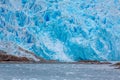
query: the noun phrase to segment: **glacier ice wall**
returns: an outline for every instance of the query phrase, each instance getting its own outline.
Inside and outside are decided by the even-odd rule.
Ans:
[[[5,42],[9,43],[13,43],[33,52],[37,55],[49,60],[50,59],[64,61],[91,60],[120,60],[120,0],[0,0],[0,41],[1,43]],[[1,45],[0,49],[2,49]]]

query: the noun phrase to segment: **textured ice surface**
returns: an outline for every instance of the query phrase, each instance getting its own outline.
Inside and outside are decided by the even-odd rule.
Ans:
[[[120,0],[0,0],[0,42],[15,43],[15,44],[20,46],[35,53],[36,55],[41,56],[47,59],[52,59],[64,61],[81,60],[120,60]]]
[[[85,64],[87,65],[83,64],[0,64],[0,80],[120,80],[120,71],[118,69],[114,69],[114,67],[110,67],[109,65],[97,65]]]

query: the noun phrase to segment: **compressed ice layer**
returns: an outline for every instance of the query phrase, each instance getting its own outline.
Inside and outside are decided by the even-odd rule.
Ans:
[[[0,0],[0,41],[3,42],[11,42],[16,44],[22,47],[35,53],[36,55],[41,56],[46,59],[51,59],[63,61],[92,60],[120,60],[120,1],[118,0]]]

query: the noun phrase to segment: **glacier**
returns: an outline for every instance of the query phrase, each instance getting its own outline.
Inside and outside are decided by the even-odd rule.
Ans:
[[[17,49],[13,46],[9,46],[9,44],[19,46],[27,50],[34,52],[37,56],[42,57],[48,60],[69,61],[89,60],[110,61],[119,61],[120,59],[120,0],[0,0],[0,50],[4,50],[8,52],[11,51],[15,54],[13,50]]]

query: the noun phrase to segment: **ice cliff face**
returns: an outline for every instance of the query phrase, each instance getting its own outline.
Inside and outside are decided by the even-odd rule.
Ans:
[[[1,43],[5,42],[9,43],[13,43],[33,52],[37,55],[49,60],[50,59],[58,60],[62,61],[85,60],[120,60],[120,0],[0,0],[0,41]],[[0,49],[3,49],[1,45]]]

